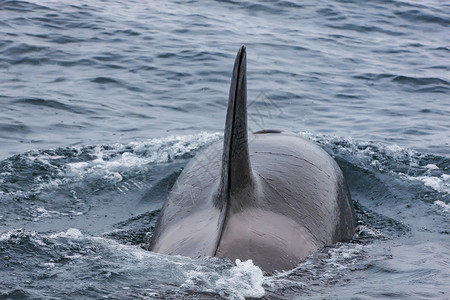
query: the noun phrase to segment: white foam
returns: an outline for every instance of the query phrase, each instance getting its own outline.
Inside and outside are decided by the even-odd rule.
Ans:
[[[12,230],[5,232],[1,234],[0,235],[0,241],[7,241],[11,239],[12,237],[17,235],[17,230]]]
[[[352,159],[357,158],[357,162],[364,167],[370,166],[375,168],[380,171],[385,171],[391,169],[390,174],[398,175],[409,180],[420,181],[426,186],[430,187],[438,192],[443,193],[450,194],[450,175],[441,173],[444,172],[437,165],[432,163],[422,166],[420,163],[423,158],[423,156],[413,150],[402,147],[398,145],[388,145],[379,143],[358,141],[349,138],[345,138],[322,135],[318,136],[308,132],[301,132],[298,134],[317,143],[339,148],[338,152],[351,155]],[[399,162],[401,171],[392,170],[391,162]],[[404,173],[415,174],[420,174],[420,176],[407,175]],[[405,166],[409,168],[408,172],[403,171]]]
[[[374,229],[371,228],[365,225],[360,225],[357,227],[357,231],[354,235],[359,236],[363,234],[377,238],[383,237],[383,235],[381,231]]]
[[[332,249],[329,251],[330,257],[328,261],[331,265],[340,269],[348,268],[349,264],[354,259],[359,256],[363,249],[363,246],[359,244],[343,244],[337,248]]]
[[[398,145],[393,144],[393,145],[379,143],[368,141],[369,142],[355,140],[351,138],[346,138],[334,136],[322,135],[315,135],[309,132],[299,132],[298,134],[303,137],[317,143],[339,148],[337,152],[350,154],[352,157],[356,157],[361,165],[366,166],[371,166],[376,168],[380,171],[386,171],[386,162],[393,161],[406,161],[410,167],[417,167],[419,155],[414,150],[408,149]]]
[[[180,285],[180,289],[185,290],[190,290],[196,292],[208,292],[217,294],[226,299],[237,299],[242,300],[247,297],[258,298],[263,297],[265,293],[263,286],[264,279],[262,270],[253,264],[252,260],[242,261],[236,259],[236,265],[230,268],[216,268],[215,264],[212,264],[208,261],[201,261],[186,257],[180,256],[169,256],[146,251],[137,246],[124,245],[112,240],[101,237],[84,237],[82,233],[77,229],[72,228],[64,232],[53,235],[51,237],[86,238],[96,243],[100,244],[123,259],[132,261],[135,267],[139,265],[145,266],[147,269],[149,265],[155,264],[160,272],[167,272],[162,276],[171,276],[174,282],[181,280]],[[224,262],[218,261],[220,265]]]
[[[416,176],[418,177],[410,176],[406,176],[407,179],[415,181],[419,181],[423,182],[424,185],[430,187],[439,192],[444,193],[450,194],[450,175],[444,174],[442,174],[442,175],[438,177],[434,176]]]
[[[79,239],[84,237],[84,236],[79,229],[73,228],[69,228],[66,232],[62,232],[50,235],[49,237],[55,239],[60,238]]]
[[[245,297],[260,298],[264,296],[265,292],[263,285],[264,279],[262,270],[258,267],[254,265],[252,260],[248,260],[243,262],[238,259],[235,260],[236,266],[232,267],[229,272],[229,275],[222,278],[218,280],[216,284],[219,289],[229,291],[231,296],[237,299],[245,299]]]
[[[217,132],[213,133],[203,132],[197,134],[187,135],[175,135],[124,144],[101,145],[94,147],[72,147],[70,151],[75,151],[75,156],[80,156],[86,154],[94,159],[88,161],[68,162],[68,158],[51,152],[31,151],[23,155],[23,159],[27,160],[29,165],[36,164],[52,171],[50,177],[46,174],[34,178],[33,185],[24,190],[17,190],[6,194],[13,194],[19,197],[35,196],[44,190],[53,190],[59,187],[86,180],[91,181],[101,179],[114,185],[120,190],[125,192],[130,188],[123,181],[124,175],[130,172],[144,172],[154,163],[164,163],[190,154],[207,145],[220,139],[222,134]],[[8,171],[0,172],[0,183],[8,180],[16,173]],[[37,218],[48,216],[45,214],[41,215],[37,214]],[[135,182],[130,183],[139,188],[139,184]],[[14,169],[15,165],[11,164],[10,169]],[[5,194],[1,190],[0,194]]]
[[[44,206],[40,206],[35,208],[30,208],[30,213],[33,217],[33,221],[37,221],[42,218],[50,218],[58,216],[65,216],[69,215],[67,213],[63,213],[56,211],[52,210],[48,210],[43,207]]]
[[[437,165],[433,164],[429,164],[424,167],[430,170],[438,170],[439,168]]]
[[[138,142],[131,142],[127,144],[117,144],[109,145],[108,150],[100,146],[95,147],[92,154],[97,158],[89,162],[67,163],[66,174],[70,177],[77,177],[81,178],[92,175],[98,177],[106,179],[115,183],[121,182],[123,178],[120,172],[134,168],[140,168],[152,163],[164,163],[182,156],[200,148],[219,139],[221,135],[220,133],[208,133],[204,132],[194,135],[178,135],[152,139]]]
[[[23,239],[28,239],[33,242],[40,245],[45,245],[45,243],[40,239],[38,235],[35,231],[31,231],[24,229],[12,229],[0,235],[0,241],[19,241]]]
[[[192,292],[208,292],[227,299],[244,299],[248,297],[259,298],[265,296],[263,273],[259,267],[255,266],[251,260],[245,261],[236,260],[236,265],[231,267],[228,262],[218,259],[212,261],[197,260],[180,256],[169,256],[146,251],[137,246],[125,245],[107,238],[83,234],[78,228],[69,228],[65,231],[44,236],[31,231],[21,230],[12,230],[0,235],[0,240],[13,241],[17,239],[29,238],[44,246],[49,246],[48,239],[54,240],[49,245],[60,243],[67,246],[72,243],[83,245],[87,242],[86,247],[91,247],[91,242],[98,248],[99,256],[106,251],[109,255],[104,255],[102,259],[111,259],[115,261],[119,260],[123,262],[123,268],[131,272],[140,272],[149,268],[156,270],[164,277],[170,278],[170,282],[182,290],[188,290]],[[85,259],[85,254],[69,251],[65,257],[72,260],[81,260]],[[47,268],[55,268],[55,263],[51,261],[42,265]],[[97,257],[89,256],[89,259],[97,259]]]
[[[201,261],[181,256],[169,256],[146,251],[137,246],[125,245],[121,244],[116,241],[101,237],[84,236],[77,228],[71,228],[64,232],[59,233],[49,236],[52,238],[86,239],[104,247],[125,261],[130,260],[130,268],[137,267],[139,271],[142,268],[146,268],[154,264],[159,271],[157,272],[163,272],[162,276],[170,276],[174,283],[179,282],[180,289],[198,292],[209,292],[220,296],[227,299],[235,299],[243,300],[247,297],[258,298],[263,297],[265,293],[263,286],[264,279],[262,270],[253,264],[252,260],[244,261],[236,260],[236,265],[230,268],[217,268],[215,264],[208,261]],[[219,266],[224,263],[218,260]]]
[[[437,206],[441,207],[443,210],[443,212],[450,212],[450,204],[446,204],[446,203],[440,200],[436,200],[435,202],[434,200],[434,204]]]
[[[56,264],[57,263],[52,262],[48,262],[41,265],[46,268],[51,269],[55,268]]]
[[[222,298],[229,299],[243,300],[247,297],[260,298],[264,296],[265,292],[263,285],[264,279],[261,269],[253,264],[252,260],[248,260],[243,262],[238,259],[236,261],[236,265],[219,273],[215,270],[209,270],[200,266],[192,270],[186,271],[186,277],[185,281],[181,286],[182,289],[194,290],[219,294]]]

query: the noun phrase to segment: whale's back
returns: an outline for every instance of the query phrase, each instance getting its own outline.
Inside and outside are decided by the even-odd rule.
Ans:
[[[243,46],[238,53],[233,70],[223,143],[216,143],[199,153],[185,168],[173,187],[161,212],[151,241],[150,250],[161,253],[194,257],[213,256],[244,259],[251,259],[266,271],[290,269],[320,247],[340,241],[348,241],[353,235],[356,223],[348,189],[341,171],[335,162],[324,150],[312,143],[292,134],[269,130],[248,136],[247,127],[246,52]]]

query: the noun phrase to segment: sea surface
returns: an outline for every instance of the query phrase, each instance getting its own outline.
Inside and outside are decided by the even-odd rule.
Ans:
[[[0,299],[432,299],[450,299],[450,1],[383,0],[365,1],[348,0],[154,1],[48,0],[0,1]],[[241,44],[247,45],[249,120],[250,130],[278,129],[291,131],[318,144],[336,159],[348,180],[359,225],[353,241],[322,248],[294,269],[267,275],[251,262],[213,258],[197,259],[157,254],[145,250],[167,194],[186,163],[203,148],[222,139],[230,79],[235,55]]]

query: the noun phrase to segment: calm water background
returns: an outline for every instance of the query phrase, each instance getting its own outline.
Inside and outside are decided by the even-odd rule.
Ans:
[[[0,1],[0,299],[85,298],[195,298],[336,299],[377,299],[381,298],[448,299],[450,274],[450,4],[446,1],[123,1]],[[359,220],[358,233],[351,243],[322,248],[294,270],[266,276],[249,261],[236,263],[218,259],[197,260],[159,255],[143,250],[169,189],[187,161],[202,148],[222,137],[231,70],[236,52],[241,44],[247,45],[248,67],[249,120],[252,131],[264,128],[290,130],[319,144],[338,161],[348,180]]]

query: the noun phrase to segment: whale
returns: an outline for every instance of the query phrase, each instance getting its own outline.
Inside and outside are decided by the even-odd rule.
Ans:
[[[223,139],[205,148],[189,161],[175,182],[161,210],[150,241],[149,250],[161,254],[186,256],[194,258],[216,257],[237,260],[251,260],[266,273],[291,270],[313,253],[322,247],[351,240],[355,232],[356,220],[351,198],[343,173],[332,157],[317,145],[293,133],[268,129],[249,134],[247,123],[247,61],[246,47],[242,46],[237,53],[232,74]]]

